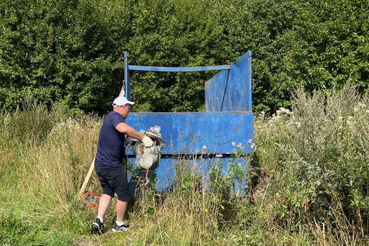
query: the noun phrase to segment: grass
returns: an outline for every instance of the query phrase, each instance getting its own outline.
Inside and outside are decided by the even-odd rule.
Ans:
[[[191,169],[186,161],[177,162],[175,169],[175,187],[172,193],[158,194],[151,189],[140,189],[139,198],[128,213],[131,230],[123,234],[108,233],[100,237],[89,235],[89,226],[96,213],[77,198],[77,194],[95,152],[98,134],[102,119],[92,115],[81,115],[70,118],[60,107],[50,110],[28,101],[23,108],[11,113],[1,112],[0,120],[0,245],[201,245],[368,245],[369,211],[369,131],[367,127],[369,120],[369,97],[357,95],[355,87],[348,85],[340,91],[317,92],[310,96],[300,89],[292,103],[292,111],[281,109],[272,117],[258,116],[255,120],[255,153],[247,170],[247,178],[237,165],[231,165],[229,175],[223,175],[219,170],[220,163],[215,163],[210,169],[208,185],[198,192],[205,178],[201,159],[196,167],[199,171]],[[235,181],[241,182],[248,179],[246,197],[229,196]],[[114,221],[114,203],[106,216],[107,224]],[[99,190],[98,182],[94,177],[89,189]],[[243,152],[239,151],[234,156],[244,158]]]

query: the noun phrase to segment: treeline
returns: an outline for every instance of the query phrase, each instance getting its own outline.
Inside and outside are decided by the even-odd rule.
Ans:
[[[253,50],[253,97],[255,110],[271,112],[282,106],[289,106],[291,97],[295,89],[301,85],[307,90],[339,88],[349,81],[357,86],[362,92],[369,88],[369,2],[365,0],[319,0],[309,1],[285,0],[72,0],[1,0],[0,5],[0,105],[7,110],[14,109],[30,96],[42,104],[61,104],[68,108],[103,113],[109,110],[112,101],[119,91],[123,81],[124,64],[123,51],[128,50],[131,64],[161,66],[193,66],[230,64],[248,50]],[[131,74],[131,98],[137,102],[136,111],[196,111],[204,109],[204,82],[212,76],[215,72],[182,74],[135,72]]]

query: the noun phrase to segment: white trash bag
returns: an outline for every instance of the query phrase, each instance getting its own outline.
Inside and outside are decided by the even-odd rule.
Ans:
[[[145,147],[142,141],[138,141],[129,143],[127,144],[136,156],[136,164],[138,168],[147,171],[155,169],[159,165],[161,153],[161,150],[164,145],[164,141],[163,140],[160,132],[161,128],[158,126],[154,126],[144,133],[153,140],[154,144],[152,147]]]

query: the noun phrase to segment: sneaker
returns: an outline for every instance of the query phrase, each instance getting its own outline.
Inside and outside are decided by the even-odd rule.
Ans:
[[[91,233],[94,234],[100,235],[104,233],[104,224],[99,220],[101,219],[97,218],[96,217],[95,222],[92,223],[91,229]]]
[[[123,232],[128,230],[129,229],[129,225],[128,224],[124,224],[120,226],[116,223],[115,223],[114,227],[112,229],[113,232]]]

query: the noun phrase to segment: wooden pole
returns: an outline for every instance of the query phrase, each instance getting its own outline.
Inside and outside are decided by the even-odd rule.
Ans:
[[[125,94],[124,82],[120,92],[119,97],[123,97]]]
[[[93,171],[94,170],[95,158],[94,158],[91,164],[88,172],[85,178],[81,188],[78,195],[80,199],[81,197],[82,199],[83,192],[84,192],[89,181]]]

